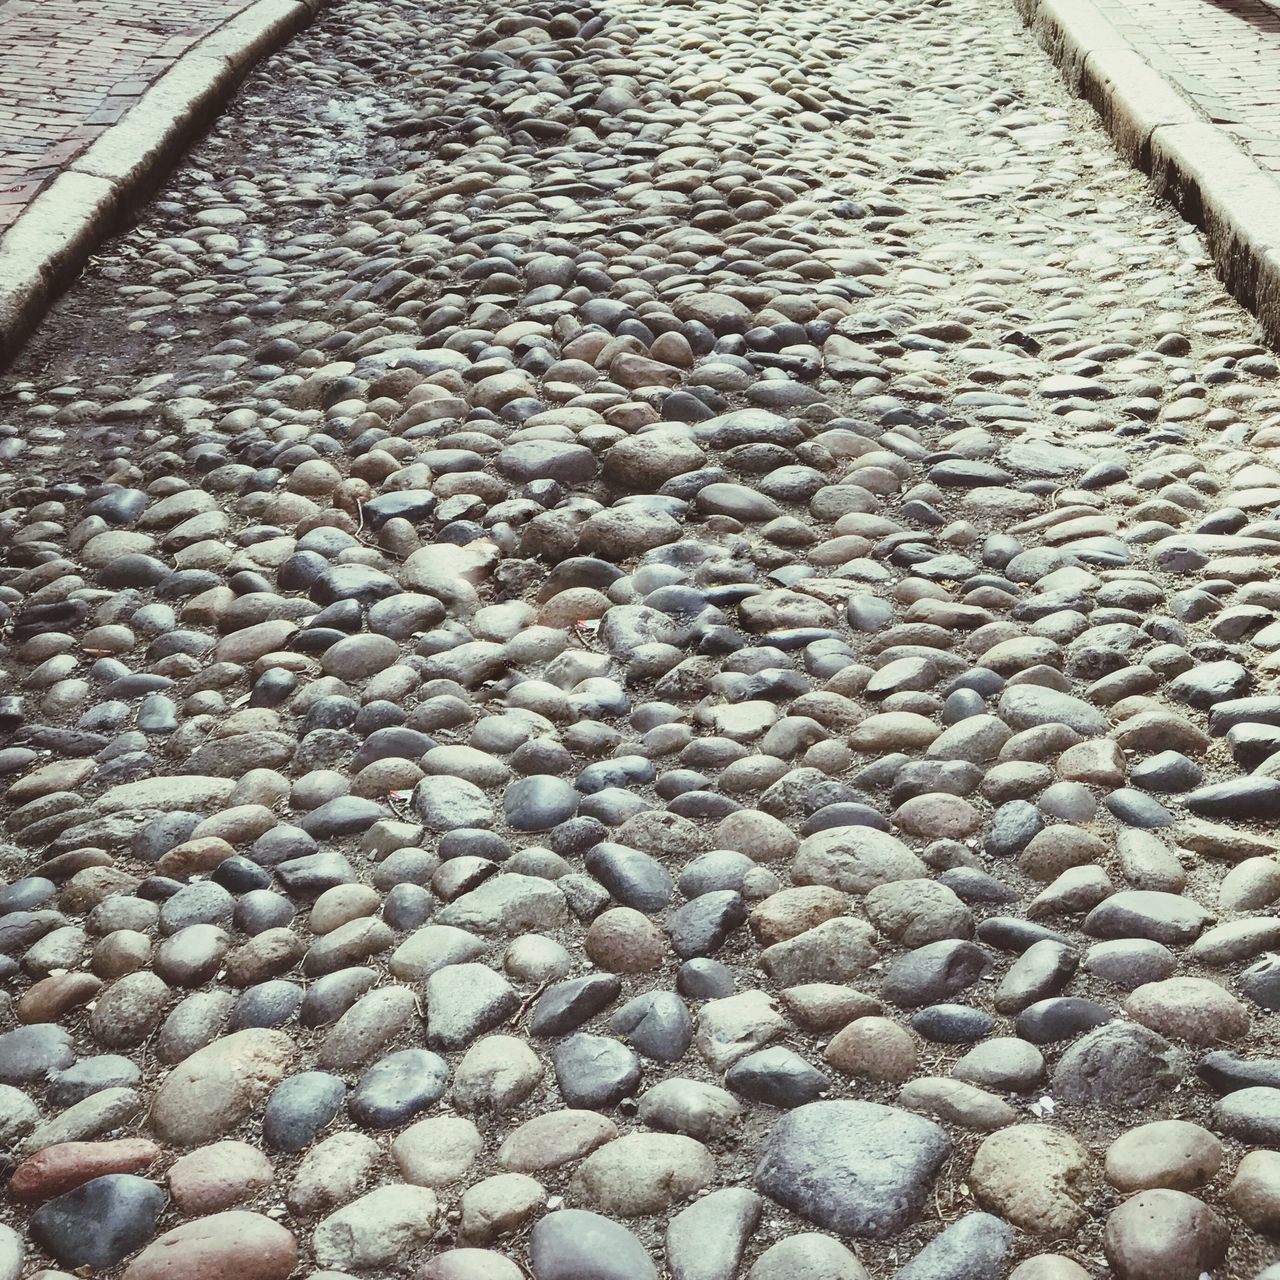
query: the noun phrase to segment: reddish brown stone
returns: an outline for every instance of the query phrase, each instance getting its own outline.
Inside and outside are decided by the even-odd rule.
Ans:
[[[290,1231],[262,1215],[241,1211],[231,1211],[206,1217],[180,1226],[159,1237],[136,1258],[124,1273],[124,1280],[286,1280],[297,1263],[297,1245]]]
[[[35,984],[16,1002],[15,1010],[18,1020],[26,1024],[56,1022],[71,1009],[90,1002],[103,987],[101,980],[88,972],[79,971],[46,977]]]
[[[184,842],[167,851],[158,861],[156,868],[160,874],[180,878],[212,870],[235,853],[234,846],[218,836],[205,836]]]
[[[142,1172],[161,1156],[161,1148],[155,1143],[141,1137],[99,1142],[66,1142],[47,1147],[23,1161],[14,1172],[9,1183],[9,1193],[15,1200],[40,1201],[60,1195],[92,1179],[109,1174]]]
[[[169,1189],[175,1202],[184,1212],[191,1214],[216,1213],[252,1196],[272,1181],[274,1172],[270,1161],[261,1151],[243,1142],[226,1140],[196,1149],[175,1162],[168,1172]]]

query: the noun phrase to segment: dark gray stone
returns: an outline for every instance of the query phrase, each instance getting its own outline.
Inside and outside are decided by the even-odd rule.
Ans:
[[[771,1046],[744,1056],[732,1065],[726,1074],[725,1081],[729,1088],[745,1098],[779,1108],[788,1109],[816,1101],[820,1095],[831,1087],[831,1080],[797,1053],[784,1046]]]
[[[644,1056],[662,1062],[677,1062],[687,1051],[693,1037],[693,1022],[686,1003],[676,994],[668,991],[654,991],[639,995],[626,1002],[610,1019],[609,1028]]]
[[[554,984],[538,1000],[534,1007],[529,1026],[531,1034],[538,1036],[553,1036],[562,1035],[574,1030],[594,1017],[617,999],[622,989],[621,980],[612,974],[596,973]]]
[[[975,944],[964,940],[944,940],[925,945],[894,959],[887,967],[881,985],[881,996],[895,1005],[910,1008],[944,1001],[978,981],[992,964],[991,955]]]
[[[950,1153],[950,1144],[943,1130],[931,1121],[896,1108],[860,1101],[813,1102],[788,1113],[771,1132],[754,1175],[756,1186],[774,1200],[825,1229],[845,1235],[885,1239],[898,1233],[918,1217],[937,1173]]]
[[[443,1096],[448,1076],[448,1065],[442,1057],[425,1049],[409,1048],[388,1054],[363,1074],[348,1100],[348,1112],[356,1123],[367,1129],[390,1129],[406,1123]]]
[[[739,893],[733,890],[718,890],[700,895],[672,913],[667,922],[667,929],[674,952],[682,959],[708,956],[721,948],[735,929],[745,923],[747,916],[746,907]]]
[[[579,799],[579,792],[564,779],[543,774],[537,774],[515,780],[506,787],[503,799],[505,817],[509,826],[518,831],[546,831],[576,815]]]
[[[635,1053],[616,1039],[583,1033],[578,1033],[560,1042],[552,1052],[553,1063],[561,1093],[568,1107],[598,1110],[607,1110],[635,1091],[641,1076],[640,1062]]]
[[[262,1130],[264,1142],[272,1149],[288,1152],[300,1151],[312,1144],[321,1132],[336,1116],[346,1095],[346,1085],[340,1078],[324,1072],[308,1071],[290,1076],[276,1086],[266,1105]]]
[[[65,1268],[75,1270],[83,1267],[99,1270],[110,1269],[152,1238],[168,1197],[158,1185],[133,1175],[113,1174],[93,1179],[41,1205],[30,1218],[31,1236]]]

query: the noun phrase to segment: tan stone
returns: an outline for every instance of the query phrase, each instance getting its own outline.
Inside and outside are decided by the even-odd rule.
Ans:
[[[617,1137],[618,1129],[612,1120],[596,1112],[584,1110],[564,1109],[534,1117],[517,1128],[507,1137],[498,1150],[497,1161],[502,1167],[524,1172],[532,1172],[554,1168],[578,1159]]]
[[[662,962],[666,953],[666,945],[662,933],[644,914],[632,908],[618,907],[603,912],[592,921],[585,940],[585,949],[591,960],[602,970],[613,973],[640,973],[656,969]]]
[[[711,1183],[715,1173],[715,1162],[710,1152],[699,1141],[682,1135],[654,1133],[630,1133],[600,1148],[585,1159],[572,1179],[571,1192],[576,1202],[608,1216],[637,1217],[663,1212],[671,1205],[692,1196]]]
[[[1166,1037],[1184,1040],[1196,1046],[1209,1046],[1239,1038],[1249,1031],[1250,1019],[1245,1006],[1216,982],[1207,979],[1188,977],[1175,977],[1141,985],[1125,1000],[1125,1010],[1137,1021]]]
[[[546,1194],[540,1183],[524,1174],[512,1172],[492,1176],[474,1184],[463,1193],[460,1204],[459,1240],[464,1244],[485,1245],[521,1228],[546,1202]]]
[[[1206,1204],[1178,1190],[1155,1189],[1140,1192],[1113,1211],[1107,1221],[1103,1239],[1105,1254],[1119,1280],[1198,1280],[1202,1273],[1212,1271],[1227,1253],[1228,1237],[1224,1222]]]
[[[405,1181],[414,1185],[436,1188],[449,1186],[463,1178],[474,1163],[483,1145],[483,1140],[476,1126],[469,1119],[445,1115],[420,1121],[403,1131],[392,1144],[391,1153]]]
[[[1088,1153],[1071,1135],[1046,1125],[1026,1124],[1003,1129],[986,1139],[977,1151],[969,1175],[969,1183],[978,1202],[1028,1232],[1050,1238],[1071,1236],[1087,1217],[1083,1204],[1091,1188]]]
[[[893,822],[908,834],[923,839],[950,839],[961,840],[973,834],[982,827],[982,817],[975,807],[962,797],[945,794],[924,794],[907,799],[893,814]]]
[[[848,896],[822,884],[783,889],[767,898],[753,909],[750,916],[750,927],[757,939],[766,946],[785,941],[829,920],[847,913],[850,905]]]
[[[271,1163],[263,1152],[244,1142],[226,1140],[199,1148],[178,1159],[170,1168],[167,1176],[171,1195],[176,1205],[187,1214],[198,1215],[216,1213],[251,1197],[272,1182],[274,1173]]]
[[[1188,1190],[1207,1182],[1215,1176],[1222,1162],[1223,1146],[1212,1133],[1196,1124],[1179,1120],[1166,1120],[1140,1125],[1121,1136],[1106,1150],[1105,1175],[1108,1182],[1124,1191],[1136,1191],[1159,1187]]]
[[[1070,1259],[1059,1255],[1042,1254],[1025,1260],[1011,1273],[1009,1280],[1091,1280],[1088,1272],[1077,1263]]]
[[[1019,869],[1032,878],[1045,883],[1053,881],[1065,871],[1077,866],[1104,863],[1108,853],[1107,844],[1097,836],[1068,824],[1057,824],[1045,828],[1030,841],[1019,857],[1018,862]]]
[[[830,1065],[845,1074],[885,1083],[902,1083],[915,1073],[917,1061],[916,1043],[910,1033],[887,1017],[869,1016],[856,1019],[844,1028],[828,1043],[823,1056]]]
[[[164,1142],[192,1147],[223,1136],[247,1117],[283,1077],[296,1051],[292,1039],[280,1031],[255,1028],[233,1033],[197,1051],[170,1072],[155,1095],[150,1114],[151,1126]]]
[[[1227,1192],[1227,1199],[1231,1206],[1250,1227],[1270,1235],[1280,1235],[1280,1151],[1255,1150],[1247,1153],[1241,1160]]]
[[[835,1032],[855,1019],[880,1013],[881,1005],[878,1000],[852,987],[830,983],[809,983],[787,988],[779,994],[792,1019],[805,1030],[817,1032]]]
[[[229,842],[216,836],[207,836],[197,839],[190,839],[174,847],[161,856],[155,869],[162,875],[184,879],[194,874],[211,871],[236,852]]]

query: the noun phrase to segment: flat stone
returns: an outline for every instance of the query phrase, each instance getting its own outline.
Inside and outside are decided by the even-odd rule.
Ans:
[[[831,828],[808,837],[801,843],[792,862],[791,870],[794,883],[824,885],[848,893],[865,894],[878,885],[894,881],[927,878],[927,868],[898,838],[870,827],[847,826]]]
[[[595,1150],[581,1163],[571,1182],[571,1194],[600,1212],[619,1217],[639,1217],[662,1212],[675,1203],[689,1198],[708,1185],[716,1172],[714,1158],[700,1142],[679,1134],[627,1134]]]
[[[519,1126],[504,1140],[497,1153],[497,1162],[504,1167],[526,1173],[533,1173],[556,1168],[586,1156],[598,1147],[615,1139],[618,1134],[617,1126],[606,1117],[589,1110],[563,1109],[536,1116]]]
[[[492,1243],[501,1237],[519,1231],[529,1219],[543,1207],[547,1198],[543,1187],[535,1179],[519,1173],[497,1174],[473,1184],[461,1195],[459,1237],[465,1243],[479,1245]]]
[[[1025,1231],[1051,1238],[1068,1237],[1083,1223],[1087,1215],[1084,1205],[1092,1188],[1088,1154],[1069,1134],[1046,1125],[1023,1124],[1004,1129],[988,1137],[976,1153],[968,1180],[978,1201]]]
[[[169,1169],[167,1177],[171,1198],[185,1213],[193,1215],[213,1214],[252,1197],[272,1182],[274,1173],[271,1163],[265,1155],[255,1147],[240,1141],[224,1140],[195,1150],[179,1158]]]
[[[622,1225],[598,1214],[576,1209],[568,1209],[547,1214],[535,1225],[530,1241],[530,1259],[534,1280],[658,1280],[658,1270],[636,1237]]]
[[[869,1280],[868,1273],[854,1254],[844,1246],[829,1236],[816,1233],[801,1233],[784,1238],[763,1252],[748,1274],[747,1280]]]
[[[194,1053],[168,1074],[155,1095],[150,1112],[150,1124],[163,1141],[182,1146],[196,1146],[221,1137],[242,1122],[282,1079],[294,1054],[294,1042],[281,1031],[251,1029],[231,1034]]]
[[[239,1211],[214,1214],[173,1228],[154,1241],[126,1269],[123,1280],[223,1280],[230,1275],[242,1280],[287,1280],[297,1264],[297,1247],[293,1235],[282,1225],[261,1214]]]
[[[373,1269],[400,1265],[403,1258],[429,1243],[434,1236],[437,1218],[437,1202],[433,1192],[423,1187],[399,1184],[380,1187],[357,1198],[319,1223],[313,1232],[312,1246],[316,1261],[322,1266],[344,1271]]]
[[[1103,1236],[1104,1251],[1119,1280],[1198,1280],[1202,1273],[1213,1271],[1226,1256],[1229,1239],[1228,1227],[1214,1211],[1200,1201],[1178,1190],[1159,1189],[1142,1191],[1111,1212]]]
[[[1204,1047],[1241,1038],[1249,1031],[1250,1021],[1246,1008],[1217,983],[1208,979],[1188,977],[1173,977],[1139,987],[1125,1000],[1125,1009],[1134,1020],[1164,1036]]]
[[[1211,918],[1210,914],[1196,902],[1177,894],[1140,890],[1127,890],[1113,895],[1092,910],[1084,921],[1083,930],[1088,936],[1104,939],[1127,938],[1144,938],[1168,945],[1178,945],[1194,941]]]
[[[1179,1120],[1165,1120],[1141,1125],[1118,1137],[1106,1151],[1105,1172],[1107,1181],[1124,1192],[1163,1187],[1186,1191],[1206,1183],[1216,1175],[1222,1163],[1223,1151],[1221,1142],[1211,1133],[1197,1124]]]
[[[405,1181],[414,1185],[438,1188],[450,1186],[462,1179],[474,1164],[483,1145],[483,1140],[475,1124],[470,1119],[449,1115],[442,1115],[419,1121],[402,1132],[392,1144],[391,1154]]]
[[[149,1241],[166,1202],[165,1192],[154,1183],[129,1174],[112,1174],[95,1178],[40,1206],[29,1220],[32,1237],[62,1265],[74,1269],[84,1267],[107,1270]]]
[[[944,1132],[934,1123],[896,1109],[865,1101],[814,1102],[790,1112],[776,1125],[767,1140],[755,1173],[755,1185],[767,1195],[825,1229],[851,1235],[884,1238],[895,1234],[917,1218],[937,1172],[951,1150]]]
[[[639,1101],[638,1119],[652,1129],[685,1134],[705,1142],[721,1136],[739,1122],[742,1110],[740,1103],[725,1088],[677,1076],[662,1081],[646,1091]]]
[[[432,1048],[455,1049],[463,1047],[477,1036],[506,1022],[518,1008],[520,1001],[514,990],[502,975],[482,964],[470,963],[446,966],[432,973],[426,982],[428,1043]]]

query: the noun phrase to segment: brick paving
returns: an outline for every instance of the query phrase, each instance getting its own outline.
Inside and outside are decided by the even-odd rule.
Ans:
[[[1096,4],[1129,43],[1211,120],[1232,136],[1261,165],[1280,177],[1280,8],[1260,0],[1095,0]]]
[[[22,210],[52,178],[136,102],[145,89],[196,41],[249,6],[252,0],[92,0],[0,0],[0,140],[0,233],[15,221]]]

